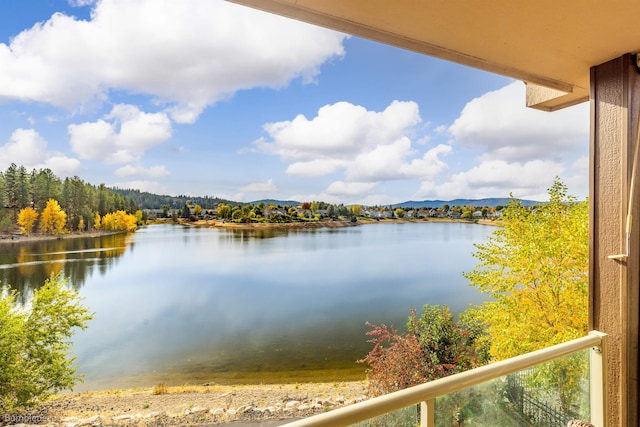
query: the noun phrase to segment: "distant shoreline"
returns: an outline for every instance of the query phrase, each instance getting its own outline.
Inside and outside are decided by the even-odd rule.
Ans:
[[[23,234],[7,233],[0,234],[0,244],[17,244],[37,242],[59,240],[63,240],[81,238],[94,238],[117,234],[126,233],[125,231],[91,231],[93,232],[71,233],[65,234],[58,236],[38,233],[34,233],[27,235]]]
[[[269,223],[240,223],[228,221],[212,220],[182,221],[178,224],[198,227],[213,228],[261,229],[268,229],[272,228],[277,229],[314,228],[332,228],[349,227],[372,224],[411,223],[464,223],[486,225],[498,226],[499,222],[487,220],[470,221],[459,219],[431,218],[417,220],[413,219],[392,219],[370,220],[359,220],[355,222],[348,221],[328,220],[324,221]],[[160,221],[160,223],[171,222],[170,218],[168,221]]]

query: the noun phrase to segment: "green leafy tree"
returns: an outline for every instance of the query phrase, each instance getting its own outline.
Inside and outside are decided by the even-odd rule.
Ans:
[[[75,361],[71,356],[71,344],[69,340],[76,328],[85,329],[92,316],[81,304],[78,294],[67,288],[67,280],[60,275],[50,277],[41,288],[34,291],[29,311],[21,308],[16,300],[17,295],[6,288],[0,295],[0,413],[6,413],[35,405],[53,393],[71,388],[80,378],[74,366]]]
[[[220,203],[217,208],[217,209],[216,213],[218,218],[225,219],[229,219],[231,218],[232,210],[231,206],[226,204]]]

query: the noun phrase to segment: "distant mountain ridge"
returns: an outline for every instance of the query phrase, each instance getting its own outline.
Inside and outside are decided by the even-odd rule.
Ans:
[[[446,204],[451,207],[456,206],[463,206],[472,205],[476,207],[482,207],[486,206],[489,207],[506,206],[511,199],[512,198],[484,198],[480,199],[455,199],[446,201],[440,200],[408,201],[391,205],[391,206],[395,208],[399,207],[404,209],[407,208],[439,208]],[[538,201],[519,199],[523,206],[533,206],[542,203]]]

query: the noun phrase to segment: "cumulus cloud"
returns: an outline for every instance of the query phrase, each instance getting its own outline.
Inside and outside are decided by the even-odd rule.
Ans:
[[[125,163],[138,160],[146,150],[162,143],[169,139],[172,133],[171,121],[165,113],[146,113],[131,105],[119,104],[114,106],[111,112],[102,119],[96,121],[68,125],[71,149],[82,159],[102,160],[108,163]]]
[[[265,193],[269,193],[277,191],[278,187],[274,184],[272,179],[267,180],[269,181],[263,182],[258,182],[249,184],[244,186],[240,188],[240,191],[244,192]]]
[[[557,160],[565,158],[567,154],[583,149],[588,141],[589,123],[588,104],[583,104],[551,113],[525,107],[525,85],[521,82],[515,82],[498,90],[487,93],[467,103],[460,115],[448,129],[455,142],[464,148],[484,150],[486,158],[510,161],[525,161],[531,159],[544,159]]]
[[[11,135],[9,139],[4,145],[0,146],[0,169],[5,169],[12,163],[31,169],[35,169],[50,168],[56,175],[63,176],[71,176],[76,174],[80,169],[80,160],[68,157],[59,152],[52,152],[48,150],[48,142],[36,131],[32,129],[20,129],[15,130]]]
[[[171,175],[164,165],[161,165],[148,168],[142,166],[126,165],[119,168],[113,173],[118,177],[146,176],[153,177],[161,177]]]
[[[524,106],[525,86],[520,82],[515,82],[498,90],[487,93],[467,103],[458,117],[448,129],[453,156],[464,160],[459,162],[456,173],[444,174],[423,179],[419,189],[412,197],[417,198],[454,199],[459,198],[505,197],[512,193],[516,197],[543,200],[547,199],[547,190],[556,176],[569,184],[572,192],[580,197],[587,194],[586,167],[588,163],[588,148],[589,134],[588,105],[580,105],[551,113],[531,109]]]
[[[419,198],[433,198],[438,199],[504,197],[512,193],[514,197],[538,200],[543,200],[547,198],[546,192],[555,177],[563,173],[564,167],[561,163],[548,160],[533,160],[525,162],[507,162],[503,160],[489,160],[481,163],[465,171],[453,175],[445,182],[424,181],[415,196]]]
[[[380,181],[431,177],[446,169],[446,165],[438,156],[449,153],[451,148],[445,144],[429,149],[425,144],[425,137],[418,138],[420,150],[415,148],[411,138],[415,136],[417,124],[421,122],[418,105],[414,102],[393,101],[384,111],[370,111],[363,107],[346,102],[323,106],[313,118],[309,119],[303,115],[299,115],[292,120],[266,124],[263,129],[270,135],[255,142],[256,149],[261,152],[278,156],[288,164],[287,174],[303,177],[323,176],[336,172],[343,172],[348,183],[365,183],[361,188],[367,188],[366,183]]]
[[[50,168],[56,175],[63,176],[71,176],[76,174],[80,169],[80,160],[70,157],[68,157],[61,153],[49,151],[47,141],[36,131],[32,129],[16,129],[9,138],[9,141],[0,147],[0,169],[5,169],[12,163],[31,169],[39,169]]]
[[[299,77],[308,82],[315,78],[321,65],[331,59],[344,55],[342,42],[346,35],[218,0],[103,0],[96,3],[88,21],[57,13],[44,23],[39,23],[17,35],[9,44],[0,44],[0,99],[45,102],[70,109],[79,110],[108,99],[110,89],[150,95],[165,103],[174,121],[193,122],[204,108],[241,90],[257,87],[279,88]],[[89,0],[73,0],[77,6],[91,4]]]
[[[341,181],[336,181],[331,183],[324,193],[334,196],[338,196],[342,197],[349,196],[360,196],[369,193],[374,190],[377,185],[376,183],[350,182],[352,183]]]

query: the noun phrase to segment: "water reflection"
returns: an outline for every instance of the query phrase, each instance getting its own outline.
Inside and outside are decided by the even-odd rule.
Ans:
[[[303,381],[313,379],[333,381],[363,377],[365,366],[354,363],[368,352],[365,321],[403,326],[411,308],[426,304],[447,304],[456,312],[484,298],[468,286],[460,272],[473,269],[472,244],[482,242],[493,229],[473,224],[426,224],[377,224],[331,229],[203,229],[170,225],[156,225],[144,228],[132,236],[120,235],[93,240],[43,242],[38,245],[13,246],[11,257],[3,249],[0,260],[0,277],[23,293],[41,284],[51,272],[64,271],[85,299],[85,303],[95,315],[88,328],[74,336],[74,351],[86,382],[77,391],[109,387],[148,386],[159,383]]]
[[[19,292],[19,301],[23,303],[29,299],[34,289],[41,287],[47,278],[54,274],[63,273],[65,277],[69,278],[71,286],[77,289],[83,286],[94,271],[104,275],[133,244],[133,235],[124,233],[96,237],[79,237],[41,241],[4,243],[0,252],[0,282]]]

